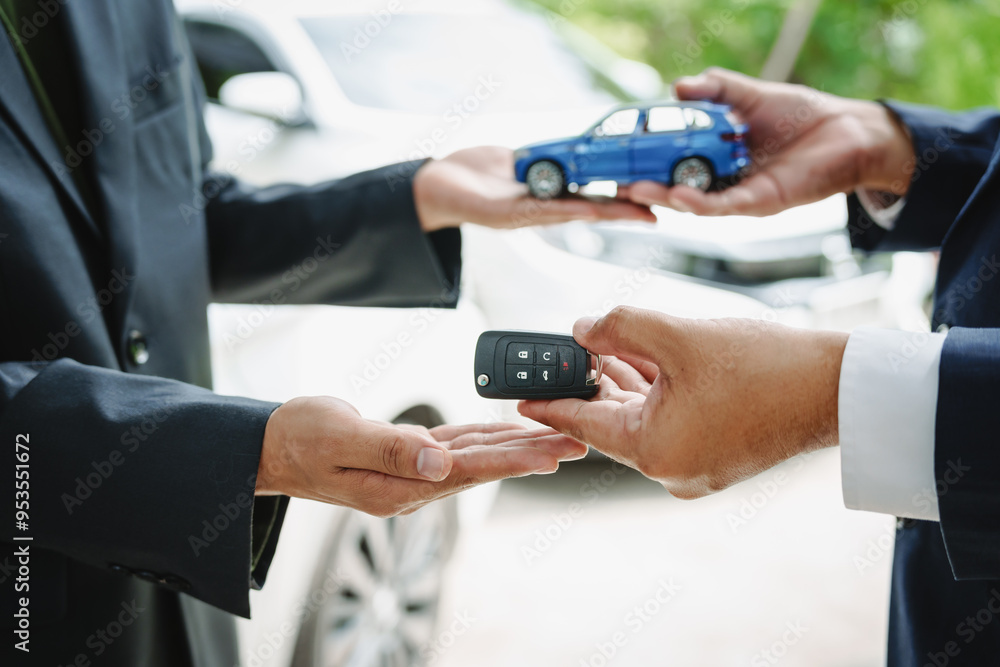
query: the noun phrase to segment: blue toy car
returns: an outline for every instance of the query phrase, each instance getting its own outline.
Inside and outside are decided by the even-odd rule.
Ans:
[[[571,185],[581,186],[594,181],[614,181],[625,184],[641,180],[653,180],[669,184],[683,184],[704,190],[733,181],[750,162],[744,138],[749,126],[736,121],[728,106],[704,102],[671,102],[644,103],[617,107],[581,136],[532,144],[515,151],[515,176],[518,181],[526,183],[532,195],[543,200],[563,195]]]

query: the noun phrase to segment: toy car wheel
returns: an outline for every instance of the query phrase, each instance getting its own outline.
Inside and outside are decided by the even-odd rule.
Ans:
[[[709,190],[713,182],[713,173],[710,164],[704,159],[697,157],[691,157],[680,160],[675,166],[672,173],[672,184],[677,185],[683,185],[696,188],[705,191]]]
[[[560,196],[566,189],[565,177],[561,168],[558,164],[549,160],[541,160],[528,167],[525,180],[531,194],[535,197],[541,199],[550,199]]]

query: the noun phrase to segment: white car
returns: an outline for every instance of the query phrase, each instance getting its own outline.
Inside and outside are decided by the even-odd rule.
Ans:
[[[331,1],[177,0],[210,98],[207,120],[215,148],[215,166],[253,183],[313,182],[400,160],[438,155],[476,144],[518,145],[580,131],[617,101],[660,96],[663,83],[649,67],[619,57],[560,18],[496,0]],[[832,296],[781,308],[739,292],[722,282],[696,278],[672,264],[677,244],[698,236],[677,227],[704,223],[664,212],[660,225],[564,226],[547,230],[494,231],[463,227],[463,296],[455,310],[212,305],[210,312],[216,391],[276,400],[323,393],[350,401],[367,417],[432,425],[517,418],[509,402],[489,402],[476,396],[471,368],[476,338],[485,328],[516,328],[566,332],[580,315],[602,313],[621,303],[666,310],[677,315],[763,317],[799,324],[850,327],[880,311],[880,290],[891,283],[889,271],[861,273],[845,270],[831,282]],[[246,666],[421,665],[433,636],[444,569],[460,527],[472,525],[487,512],[495,488],[484,487],[400,519],[383,520],[317,503],[292,500],[265,590],[251,593],[252,620],[240,624],[241,649]],[[845,223],[842,198],[788,214],[773,225],[785,229],[808,219],[811,234],[832,235]],[[676,244],[649,242],[650,235]]]

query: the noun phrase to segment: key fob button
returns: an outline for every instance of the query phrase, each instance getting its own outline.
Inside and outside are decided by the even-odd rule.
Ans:
[[[535,367],[534,387],[545,387],[556,386],[557,378],[557,373],[555,365],[551,367],[541,366]]]
[[[534,363],[535,344],[513,342],[508,344],[506,354],[506,364],[515,364],[530,365]]]
[[[558,346],[559,359],[558,372],[558,386],[564,387],[573,385],[576,368],[576,362],[573,348],[566,346]]]
[[[516,365],[507,364],[506,369],[506,381],[509,387],[528,387],[532,386],[533,374],[533,370],[532,366]]]
[[[535,363],[541,366],[556,366],[558,362],[557,357],[557,346],[553,345],[547,345],[537,344],[535,347],[536,356]]]

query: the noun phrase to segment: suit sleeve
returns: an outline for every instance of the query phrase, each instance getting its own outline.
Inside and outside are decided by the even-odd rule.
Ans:
[[[207,390],[171,380],[123,373],[63,359],[50,362],[0,362],[0,440],[9,444],[0,467],[7,498],[13,500],[18,489],[27,514],[25,536],[31,536],[30,548],[56,551],[95,566],[135,575],[188,594],[231,613],[249,616],[249,589],[260,587],[270,562],[288,499],[253,497],[265,424],[277,404],[213,394]],[[12,533],[17,520],[13,501],[3,513]],[[255,528],[259,533],[257,554],[252,554]]]
[[[935,470],[941,527],[948,556],[956,579],[1000,579],[1000,438],[1000,412],[995,405],[1000,392],[1000,329],[992,328],[979,329],[951,327],[942,350],[935,436]]]
[[[853,193],[848,199],[848,228],[852,244],[859,249],[869,251],[929,250],[939,247],[952,224],[966,204],[976,186],[984,176],[1000,136],[1000,114],[994,109],[982,109],[956,114],[933,108],[887,101],[886,105],[907,128],[911,136],[916,157],[904,206],[890,231],[875,222]]]
[[[205,210],[208,230],[213,291],[216,301],[243,303],[258,301],[280,304],[329,304],[401,307],[456,304],[461,266],[461,241],[459,229],[448,229],[426,234],[421,230],[413,199],[412,178],[422,162],[409,162],[368,171],[344,179],[306,187],[287,185],[255,188],[224,176],[208,175],[205,190],[210,197]]]

